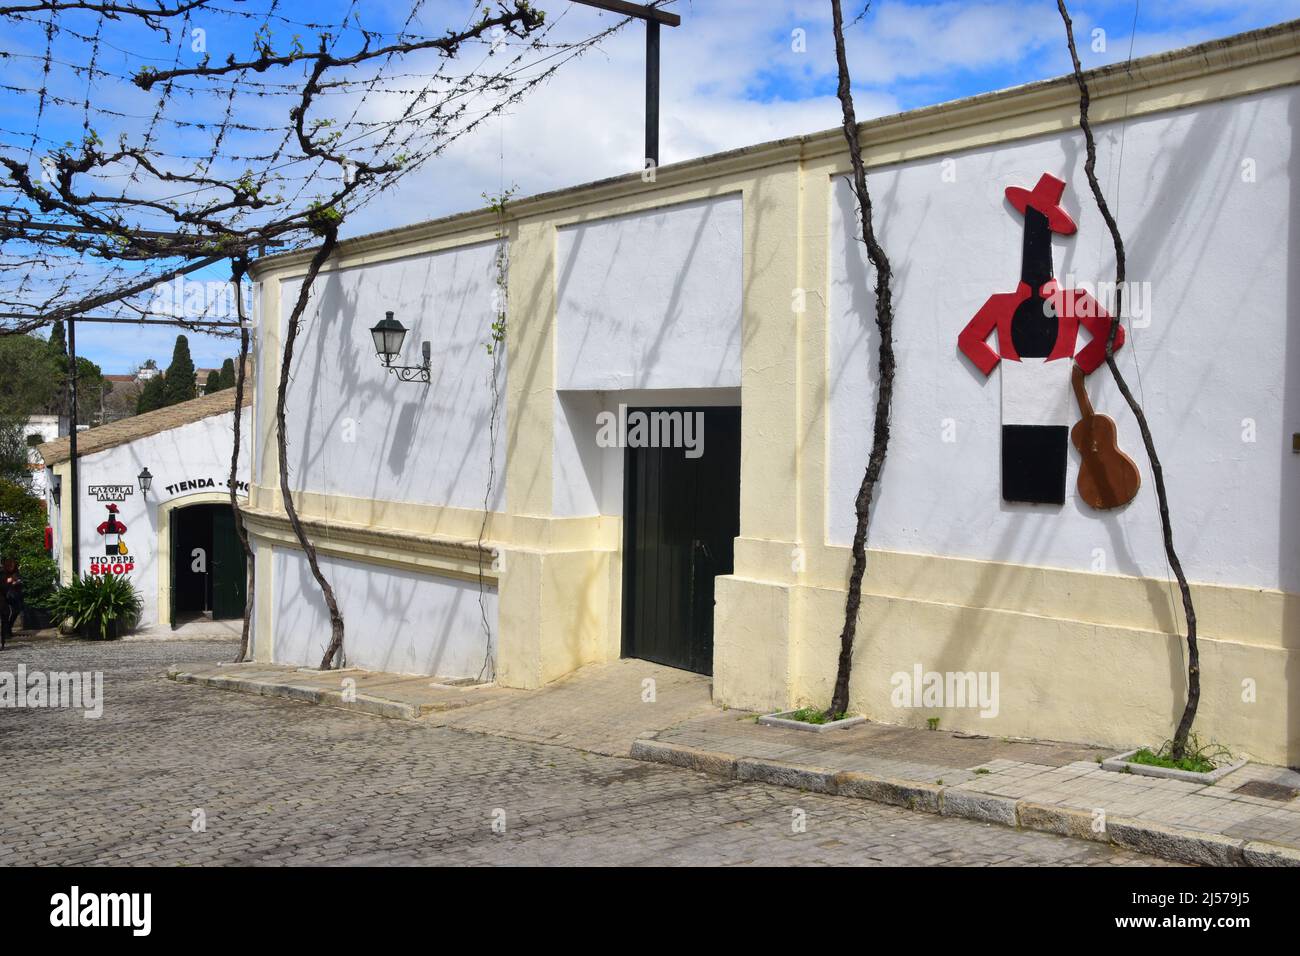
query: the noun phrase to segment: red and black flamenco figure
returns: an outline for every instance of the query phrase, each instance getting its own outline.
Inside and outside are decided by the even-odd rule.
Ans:
[[[1000,363],[1002,370],[1002,498],[1012,502],[1063,504],[1070,428],[1071,370],[1075,363],[1086,375],[1103,363],[1111,318],[1087,291],[1061,289],[1053,276],[1051,233],[1071,235],[1078,227],[1059,204],[1065,187],[1065,181],[1044,173],[1032,191],[1013,186],[1006,189],[1007,200],[1025,217],[1021,280],[1015,292],[992,295],[959,334],[958,347],[986,376]],[[1080,322],[1090,332],[1092,341],[1076,352]],[[1124,341],[1124,330],[1118,328],[1113,347],[1120,348]],[[997,351],[985,341],[996,330]]]
[[[108,515],[107,520],[99,524],[96,530],[103,538],[104,553],[108,557],[116,559],[122,551],[122,536],[127,529],[126,525],[117,518],[118,510],[117,505],[109,503],[107,507]]]

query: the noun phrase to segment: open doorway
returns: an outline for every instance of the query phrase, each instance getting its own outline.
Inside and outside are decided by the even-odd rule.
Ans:
[[[712,674],[714,590],[715,577],[733,573],[734,539],[739,534],[740,408],[710,407],[635,410],[651,413],[700,414],[703,419],[701,454],[693,458],[677,447],[628,447],[625,453],[624,489],[623,618],[623,654],[705,674]]]
[[[233,512],[229,504],[197,504],[174,510],[170,522],[171,584],[170,623],[173,628],[196,619],[228,619],[243,617],[246,589],[246,562],[235,528]]]

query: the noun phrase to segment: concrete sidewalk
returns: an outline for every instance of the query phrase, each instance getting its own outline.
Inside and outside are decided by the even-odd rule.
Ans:
[[[389,674],[350,669],[330,671],[253,663],[173,666],[166,676],[179,682],[332,706],[381,717],[421,720],[432,725],[615,756],[627,756],[634,739],[713,712],[710,678],[640,660],[626,659],[587,666],[536,691],[509,690],[492,684],[452,683],[431,677]]]
[[[632,756],[729,777],[878,801],[930,813],[969,818],[1112,844],[1182,862],[1212,865],[1300,865],[1300,772],[1250,763],[1211,786],[1102,770],[1098,761],[1114,752],[1082,745],[1000,739],[865,723],[822,733],[758,725],[753,714],[714,711],[633,743]]]
[[[871,800],[926,812],[1107,843],[1181,862],[1215,865],[1300,865],[1300,772],[1252,763],[1209,785],[1105,771],[1098,764],[1114,750],[1069,743],[1016,740],[866,723],[821,733],[756,724],[756,715],[713,707],[710,678],[637,660],[627,659],[586,667],[536,691],[521,691],[484,684],[454,684],[434,678],[347,670],[328,672],[265,664],[188,665],[171,668],[167,675],[178,682],[292,699],[464,731],[674,765],[727,778]]]
[[[485,702],[491,698],[520,694],[492,685],[456,685],[425,676],[400,675],[349,669],[326,671],[281,665],[251,663],[190,664],[170,667],[166,675],[177,682],[337,707],[375,716],[402,719],[416,719],[429,714]]]

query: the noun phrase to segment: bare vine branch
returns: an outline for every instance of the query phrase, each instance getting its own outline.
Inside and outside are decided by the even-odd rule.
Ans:
[[[1080,91],[1080,128],[1085,137],[1086,149],[1085,173],[1093,196],[1110,233],[1116,254],[1116,300],[1105,348],[1106,362],[1125,401],[1136,419],[1152,470],[1158,503],[1165,554],[1177,580],[1187,627],[1186,639],[1188,650],[1187,666],[1188,686],[1185,707],[1172,739],[1170,756],[1177,761],[1184,756],[1200,698],[1200,670],[1196,614],[1189,584],[1174,545],[1172,526],[1163,469],[1145,413],[1120,370],[1114,356],[1114,344],[1121,321],[1123,289],[1126,278],[1126,262],[1124,245],[1118,226],[1096,176],[1096,146],[1089,119],[1090,95],[1073,35],[1073,25],[1064,0],[1056,0],[1064,25],[1076,83]]]
[[[279,469],[279,483],[284,506],[292,529],[307,559],[311,572],[322,592],[331,620],[331,639],[320,664],[322,670],[331,669],[343,657],[344,623],[331,585],[320,569],[315,546],[308,537],[297,512],[289,482],[289,471],[285,409],[295,344],[314,283],[323,265],[332,253],[337,243],[337,226],[326,224],[322,243],[313,254],[288,321],[283,344],[279,379],[276,396],[276,432]]]
[[[838,78],[837,94],[842,107],[843,129],[852,165],[852,186],[858,202],[864,241],[875,274],[876,323],[879,336],[877,359],[877,398],[874,414],[872,446],[863,479],[855,500],[856,525],[852,545],[852,560],[834,689],[827,716],[834,720],[848,710],[851,669],[861,598],[862,583],[866,568],[866,543],[874,495],[882,473],[888,448],[895,369],[893,343],[892,274],[889,260],[874,231],[871,199],[868,188],[858,126],[853,103],[840,0],[831,0]]]
[[[233,425],[233,439],[229,483],[230,498],[235,526],[245,558],[246,570],[246,598],[241,633],[241,643],[235,662],[245,661],[248,655],[250,628],[254,605],[255,575],[255,563],[237,494],[239,461],[241,449],[241,421],[245,390],[246,364],[249,356],[250,334],[243,308],[242,282],[248,267],[247,258],[237,257],[231,261],[232,282],[240,328],[240,349],[236,366],[235,403]]]

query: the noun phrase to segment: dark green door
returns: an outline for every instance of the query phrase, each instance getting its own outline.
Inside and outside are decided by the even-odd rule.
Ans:
[[[235,527],[233,510],[228,506],[214,506],[212,511],[212,610],[214,619],[242,618],[245,610],[247,575],[245,557]]]
[[[625,450],[624,509],[623,654],[705,674],[712,673],[714,587],[715,577],[733,572],[734,540],[739,533],[740,409],[732,408],[629,409],[629,423],[634,413],[673,412],[703,415],[702,454],[689,458],[682,447],[629,447]]]

